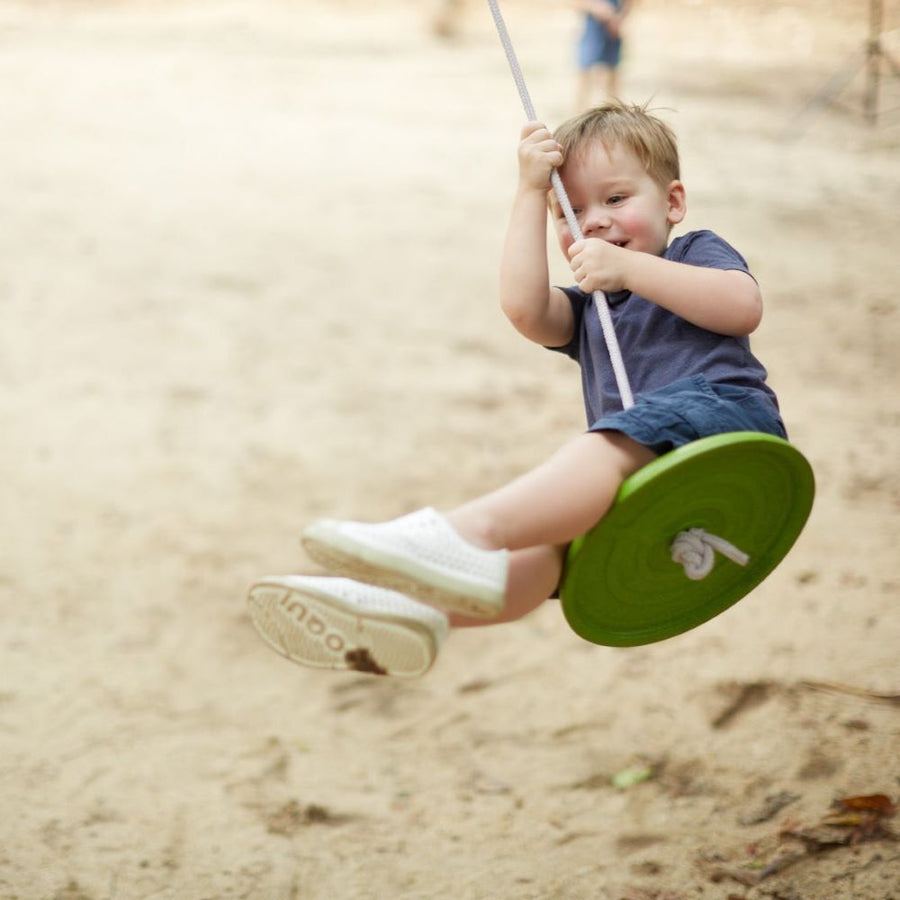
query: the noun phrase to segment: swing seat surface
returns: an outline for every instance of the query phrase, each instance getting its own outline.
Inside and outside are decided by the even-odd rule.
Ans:
[[[668,452],[629,477],[621,486],[613,506],[600,523],[570,545],[560,591],[561,607],[571,628],[584,639],[605,646],[634,646],[657,642],[690,630],[724,611],[762,582],[785,556],[798,537],[811,511],[815,488],[811,465],[795,447],[781,438],[754,432],[734,432],[704,438]],[[745,567],[717,554],[712,571],[703,580],[690,580],[681,565],[671,559],[670,547],[678,532],[698,527],[735,545],[751,557]]]

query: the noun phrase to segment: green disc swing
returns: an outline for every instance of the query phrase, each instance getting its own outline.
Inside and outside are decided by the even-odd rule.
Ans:
[[[664,454],[628,478],[621,487],[612,508],[598,525],[570,545],[560,592],[563,612],[572,630],[590,642],[610,646],[632,646],[655,642],[686,632],[726,610],[763,581],[793,546],[810,513],[815,489],[812,468],[800,452],[784,439],[756,432],[735,432],[706,437]],[[604,293],[593,294],[624,409],[634,403]],[[497,1],[487,0],[529,121],[537,118]],[[574,237],[583,237],[559,175],[554,169],[550,180]]]

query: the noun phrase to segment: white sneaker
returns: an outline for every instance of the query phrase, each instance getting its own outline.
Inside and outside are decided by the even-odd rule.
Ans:
[[[316,667],[359,671],[382,675],[415,677],[429,670],[449,629],[447,617],[441,612],[395,592],[337,577],[293,575],[280,577],[266,577],[252,586],[248,598],[251,619],[262,638],[276,651],[294,662]]]
[[[373,524],[325,519],[313,523],[303,532],[302,543],[311,557],[335,573],[401,592],[436,607],[473,616],[496,617],[503,609],[508,569],[508,550],[491,551],[478,548],[462,538],[442,515],[429,507],[399,518],[383,523]]]

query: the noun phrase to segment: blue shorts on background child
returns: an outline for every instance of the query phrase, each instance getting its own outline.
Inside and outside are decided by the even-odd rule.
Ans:
[[[614,68],[621,63],[622,41],[620,36],[612,34],[604,22],[587,12],[584,16],[583,29],[577,45],[577,59],[579,68],[586,69],[599,65]],[[609,0],[618,12],[621,4],[619,0]]]

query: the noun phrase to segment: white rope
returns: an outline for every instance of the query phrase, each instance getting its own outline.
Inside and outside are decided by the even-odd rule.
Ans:
[[[687,577],[692,580],[701,580],[709,574],[713,567],[717,551],[739,565],[744,566],[749,562],[750,557],[732,544],[720,537],[710,534],[699,528],[692,528],[677,534],[671,545],[671,557],[674,562],[682,564]]]
[[[604,292],[594,291],[593,296],[623,407],[627,409],[634,405],[633,397],[620,349],[615,333],[607,300]],[[524,110],[529,121],[537,121],[536,114],[506,26],[499,8],[497,0],[487,0],[512,73]],[[558,172],[554,170],[551,175],[551,182],[572,234],[576,241],[583,239],[583,235]]]

